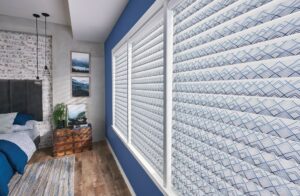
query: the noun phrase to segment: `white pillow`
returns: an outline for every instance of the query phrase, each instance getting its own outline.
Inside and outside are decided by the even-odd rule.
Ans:
[[[12,131],[15,132],[30,130],[33,130],[35,127],[35,122],[34,120],[31,120],[27,121],[25,125],[13,125],[12,127]]]
[[[12,131],[12,128],[14,120],[17,114],[18,113],[8,113],[6,114],[0,114],[0,133],[7,133]]]

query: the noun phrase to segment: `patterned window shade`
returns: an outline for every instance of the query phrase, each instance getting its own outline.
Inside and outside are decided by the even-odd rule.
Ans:
[[[132,143],[140,152],[158,174],[162,176],[163,172],[163,21],[160,19],[156,21],[151,21],[151,27],[147,30],[143,29],[139,32],[142,38],[135,40],[132,44],[132,60],[131,83],[131,108]]]
[[[115,128],[117,128],[120,133],[127,139],[128,129],[128,88],[128,84],[127,86],[128,80],[128,65],[127,60],[128,56],[127,49],[127,45],[125,45],[119,49],[114,57],[114,71],[113,75],[114,79],[114,108],[113,119]]]
[[[211,194],[230,195],[300,195],[300,63],[300,0],[184,0],[173,9],[174,16],[173,89],[172,162],[172,184],[175,190],[181,195],[207,195]]]

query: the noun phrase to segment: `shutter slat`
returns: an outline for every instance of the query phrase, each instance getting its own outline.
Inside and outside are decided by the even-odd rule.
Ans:
[[[227,26],[222,26],[222,28],[218,26],[218,29],[214,29],[198,34],[195,36],[187,39],[183,42],[176,44],[174,49],[174,53],[176,54],[187,49],[194,48],[194,47],[208,43],[212,46],[212,43],[226,44],[238,44],[233,46],[237,47],[242,44],[247,44],[247,45],[264,41],[276,38],[294,34],[298,32],[299,34],[299,28],[300,12],[295,12],[295,13],[270,21],[239,31],[237,30],[229,33],[225,33]],[[216,30],[220,36],[212,36],[212,33],[215,33]]]
[[[132,144],[139,149],[139,150],[156,172],[161,176],[163,175],[163,81],[163,28],[162,21],[158,20],[153,23],[150,28],[142,29],[139,32],[141,39],[139,40],[134,40],[132,44],[132,59],[131,82],[131,104],[132,112],[131,110],[132,122]]]
[[[116,53],[118,55],[114,55],[115,60],[114,67],[113,75],[114,79],[114,122],[115,122],[114,126],[120,131],[122,135],[126,138],[128,133],[128,117],[127,113],[128,105],[128,78],[127,74],[128,70],[128,66],[127,65],[128,61],[127,57],[128,57],[127,51],[126,44],[120,48]]]
[[[221,0],[211,1],[193,0],[195,1],[182,1],[174,8],[173,59],[173,93],[172,138],[172,184],[176,192],[183,195],[300,195],[300,189],[300,21],[300,0],[233,0],[225,1]],[[159,90],[145,81],[137,80],[136,88],[140,88],[141,82],[145,82],[147,90]],[[149,81],[156,80],[150,77]]]

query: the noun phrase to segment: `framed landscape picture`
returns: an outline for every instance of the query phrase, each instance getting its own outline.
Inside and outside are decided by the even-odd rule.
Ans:
[[[86,105],[84,104],[72,104],[67,106],[68,116],[68,125],[73,125],[86,124],[87,122],[86,111]]]
[[[71,78],[72,92],[72,96],[75,97],[89,97],[90,95],[90,77],[88,76],[72,76]]]
[[[74,73],[90,73],[90,55],[89,53],[75,52],[71,52],[71,71]]]

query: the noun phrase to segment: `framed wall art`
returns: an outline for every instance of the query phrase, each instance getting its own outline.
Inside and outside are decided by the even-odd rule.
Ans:
[[[71,54],[71,72],[74,73],[90,73],[90,53],[76,52],[72,51]]]
[[[90,77],[88,76],[73,76],[71,77],[72,95],[74,97],[89,97],[90,95]]]

